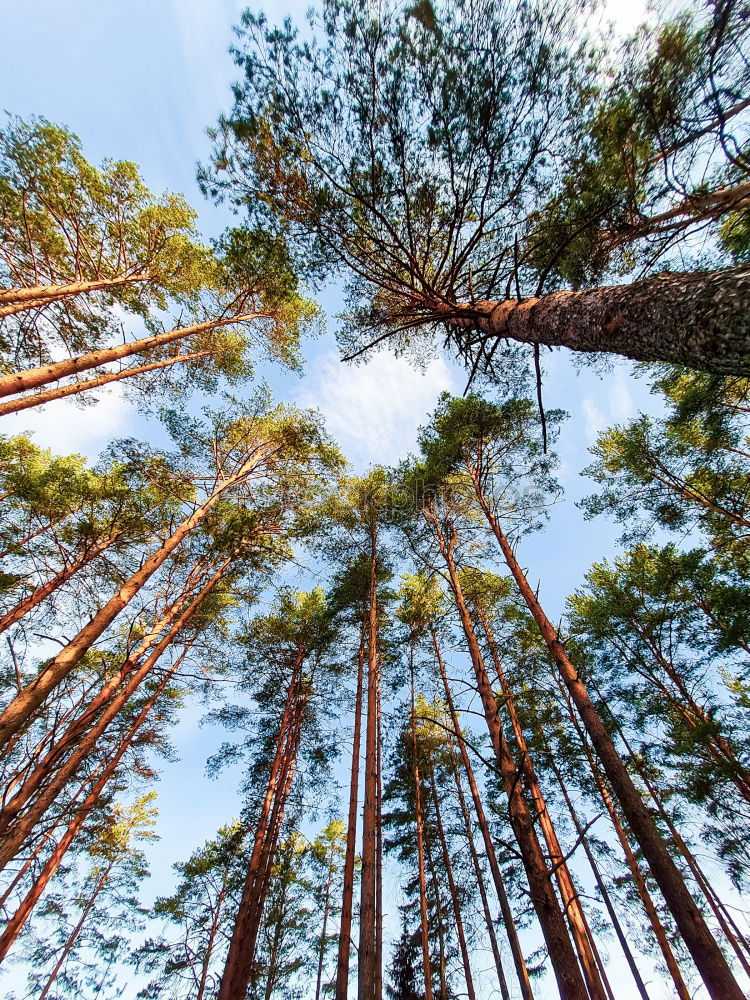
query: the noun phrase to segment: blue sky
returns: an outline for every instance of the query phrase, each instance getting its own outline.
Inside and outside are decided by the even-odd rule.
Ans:
[[[228,0],[58,0],[27,0],[27,4],[6,4],[2,17],[3,58],[0,62],[0,108],[23,116],[38,114],[67,125],[81,138],[85,154],[95,162],[106,156],[136,161],[151,189],[182,191],[198,210],[201,231],[215,237],[231,220],[225,211],[203,202],[195,182],[195,166],[210,150],[205,130],[227,106],[234,68],[226,50],[243,4]],[[334,337],[335,315],[342,307],[333,287],[321,299],[330,321],[327,335],[304,346],[307,363],[304,377],[273,372],[268,376],[276,397],[321,409],[330,430],[351,462],[360,469],[371,463],[392,463],[414,448],[416,430],[431,410],[441,390],[462,391],[466,375],[449,360],[438,356],[422,374],[387,353],[376,354],[368,364],[350,368],[339,363]],[[628,363],[617,363],[606,377],[573,365],[569,357],[557,353],[546,363],[545,402],[570,412],[559,446],[565,498],[554,510],[548,530],[524,542],[520,553],[534,585],[541,578],[540,594],[551,618],[561,614],[566,596],[579,585],[591,562],[614,553],[617,527],[604,522],[584,523],[574,503],[589,488],[579,475],[597,432],[654,405],[644,381],[635,379]],[[170,863],[184,857],[238,811],[233,781],[209,782],[202,778],[205,760],[222,735],[198,725],[201,707],[191,706],[174,735],[181,762],[165,767],[159,802],[161,843],[151,852],[154,874],[149,891],[152,896],[170,886]],[[153,436],[160,432],[114,389],[85,411],[66,401],[7,419],[3,431],[33,430],[38,442],[61,452],[80,451],[94,458],[107,442],[118,435]],[[627,29],[637,22],[644,7],[639,1],[609,5],[608,13]],[[307,2],[265,5],[269,19],[303,14]],[[617,987],[618,1000],[634,995],[625,977]],[[550,982],[538,992],[540,1000],[555,993]]]

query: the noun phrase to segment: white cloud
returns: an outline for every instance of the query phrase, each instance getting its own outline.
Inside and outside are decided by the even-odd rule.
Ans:
[[[92,460],[97,458],[100,451],[112,438],[130,433],[131,428],[137,417],[135,409],[123,396],[119,385],[97,395],[98,401],[94,406],[82,408],[70,400],[62,400],[7,416],[0,422],[0,432],[11,435],[31,431],[35,443],[58,454],[80,453]]]
[[[392,464],[415,448],[417,430],[434,407],[439,393],[445,390],[455,392],[457,388],[455,379],[447,363],[441,358],[434,360],[423,373],[415,368],[406,360],[385,352],[374,354],[367,364],[355,366],[342,363],[335,351],[328,351],[310,364],[309,373],[296,399],[299,405],[320,409],[325,419],[327,428],[342,448],[347,458],[360,468],[373,464]]]
[[[635,414],[637,408],[625,373],[620,369],[612,379],[608,379],[601,384],[602,398],[596,399],[590,393],[583,398],[582,409],[586,438],[592,443],[604,429],[614,424],[623,424],[630,420]]]

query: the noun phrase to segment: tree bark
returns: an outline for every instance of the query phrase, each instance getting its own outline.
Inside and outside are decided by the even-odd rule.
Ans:
[[[0,747],[6,744],[27,722],[53,689],[67,677],[90,647],[103,633],[156,571],[179,545],[191,530],[201,523],[227,491],[249,476],[262,459],[258,454],[245,461],[239,471],[221,482],[214,491],[172,534],[119,589],[91,620],[40,672],[9,704],[0,715]]]
[[[475,470],[469,468],[480,503],[499,544],[507,565],[560,673],[651,870],[706,986],[713,1000],[743,1000],[743,993],[671,856],[654,822],[613,743],[612,739],[554,628],[544,612],[488,504]]]
[[[74,395],[131,377],[208,356],[211,351],[198,351],[131,368],[127,368],[122,371],[106,374],[80,382],[74,382],[67,385],[0,404],[0,416],[21,411],[69,396]]]
[[[423,510],[424,517],[433,527],[448,571],[451,586],[467,643],[490,737],[509,804],[509,819],[518,845],[536,913],[546,944],[562,1000],[588,1000],[589,994],[582,977],[561,909],[550,880],[550,875],[536,832],[532,811],[525,797],[521,777],[503,732],[497,706],[461,587],[452,551],[456,538],[454,534],[450,542],[446,541],[436,517],[428,505]]]
[[[442,680],[453,727],[457,738],[462,760],[484,844],[485,852],[490,868],[499,902],[506,932],[513,957],[520,989],[523,1000],[534,1000],[528,973],[496,854],[489,827],[484,811],[474,773],[462,734],[443,660],[434,630],[431,629],[431,635]]]
[[[365,760],[365,795],[364,799],[360,894],[360,907],[358,985],[358,1000],[376,1000],[377,968],[376,912],[377,822],[377,703],[378,681],[377,638],[377,529],[373,522],[370,531],[371,550],[370,565],[370,596],[368,630],[368,662],[367,717]]]
[[[416,732],[413,662],[411,668],[411,727],[413,760],[412,770],[415,792],[415,821],[417,836],[418,876],[420,912],[420,932],[423,962],[424,994],[426,1000],[433,1000],[432,982],[426,888],[424,844],[424,829],[421,790],[421,780],[418,759],[418,752]]]
[[[161,347],[189,336],[260,318],[262,314],[245,314],[238,316],[213,320],[187,327],[178,328],[171,331],[112,347],[95,350],[76,357],[0,377],[0,397],[16,394],[40,387],[63,378],[127,357]]]
[[[502,337],[522,343],[565,347],[576,352],[617,354],[641,362],[662,362],[725,375],[747,375],[750,371],[750,264],[708,272],[664,273],[624,285],[595,288],[578,292],[558,291],[536,298],[456,304],[434,303],[431,310],[435,319],[466,329],[465,344],[491,344]]]
[[[468,999],[476,1000],[470,963],[459,899],[441,816],[440,807],[433,771],[430,775],[430,784],[435,814],[436,826],[440,843],[456,927],[463,967]]]
[[[485,614],[477,607],[477,614],[482,626],[504,697],[504,704],[520,756],[520,767],[530,793],[557,881],[571,933],[592,1000],[605,1000],[611,993],[602,962],[571,875],[543,794],[515,705],[515,700],[500,661],[490,624]]]
[[[149,271],[115,278],[47,285],[26,286],[0,290],[0,318],[74,296],[112,290],[127,285],[149,281],[154,277]]]
[[[363,621],[361,630],[357,666],[357,683],[355,699],[353,742],[346,849],[344,866],[342,900],[338,948],[335,1000],[348,1000],[349,961],[350,959],[354,880],[356,853],[356,839],[362,708],[365,639],[365,626]]]

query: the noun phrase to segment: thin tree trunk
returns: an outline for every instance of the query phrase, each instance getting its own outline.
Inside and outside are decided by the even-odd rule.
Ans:
[[[348,1000],[349,965],[351,945],[351,931],[353,908],[353,896],[356,853],[356,838],[359,774],[365,639],[365,627],[363,622],[360,634],[357,668],[357,683],[355,699],[353,742],[347,834],[343,879],[342,902],[338,948],[335,1000]]]
[[[534,1000],[529,976],[503,880],[475,777],[462,734],[447,675],[435,632],[431,629],[431,636],[441,676],[454,730],[457,738],[463,764],[482,836],[486,855],[497,894],[523,1000]]]
[[[38,388],[61,379],[120,359],[149,351],[196,334],[260,318],[264,314],[243,314],[238,316],[213,320],[191,326],[178,328],[171,331],[108,348],[101,348],[75,357],[0,377],[0,398]]]
[[[599,287],[579,292],[559,291],[523,300],[483,301],[472,303],[425,303],[420,310],[425,316],[467,330],[459,336],[469,346],[484,344],[489,350],[498,339],[508,339],[522,343],[565,347],[576,352],[617,354],[641,362],[663,362],[725,375],[746,375],[750,370],[750,323],[747,306],[750,295],[750,265],[746,265],[707,272],[664,273],[619,286]]]
[[[509,819],[519,848],[533,903],[546,944],[562,1000],[588,1000],[589,996],[576,957],[536,832],[533,815],[525,796],[520,774],[502,729],[495,698],[460,584],[452,550],[456,540],[455,533],[448,543],[431,508],[424,508],[425,519],[433,526],[449,575],[450,582],[466,639],[490,737],[509,804]]]
[[[94,545],[82,556],[58,572],[44,583],[38,586],[29,594],[0,618],[0,633],[4,632],[37,606],[94,559],[100,555],[123,537],[123,533],[119,532]]]
[[[376,792],[377,796],[376,817],[376,944],[375,971],[375,992],[376,1000],[382,1000],[383,925],[383,888],[382,869],[383,851],[382,808],[382,716],[381,705],[382,693],[381,688],[382,666],[378,656],[377,695],[377,724],[376,728],[377,770]]]
[[[43,867],[26,896],[6,925],[0,938],[0,963],[4,960],[50,880],[58,869],[66,854],[120,763],[124,755],[156,702],[179,667],[182,656],[166,674],[132,723],[116,751],[76,811],[70,824]]]
[[[323,918],[318,955],[318,959],[316,979],[315,1000],[320,1000],[323,967],[325,956],[327,930],[330,907],[330,899],[334,872],[333,853],[333,849],[331,849],[331,856],[329,859],[329,868],[324,900]]]
[[[150,271],[114,278],[46,285],[26,286],[0,290],[0,318],[33,308],[78,295],[94,293],[100,291],[107,291],[127,285],[149,281],[154,277]]]
[[[433,1000],[432,981],[425,872],[424,830],[421,789],[421,782],[418,758],[415,711],[414,673],[412,661],[411,665],[411,719],[412,753],[413,757],[412,770],[415,792],[415,820],[417,836],[418,876],[420,912],[420,930],[423,964],[424,992],[425,1000]],[[413,658],[413,648],[411,654]]]
[[[156,571],[194,528],[202,522],[228,490],[246,478],[261,461],[261,457],[255,456],[246,461],[238,472],[222,481],[213,492],[172,534],[119,589],[116,593],[78,633],[7,706],[0,716],[0,747],[6,744],[12,736],[24,726],[53,689],[67,677],[90,647],[103,633]]]
[[[550,754],[549,765],[556,777],[576,831],[578,838],[584,849],[596,883],[605,905],[617,937],[642,1000],[650,1000],[647,990],[609,894],[587,837],[586,832],[579,819],[570,797],[562,775]]]
[[[74,382],[67,385],[0,404],[0,416],[20,411],[93,389],[134,376],[199,359],[211,355],[210,351],[205,350],[181,355],[159,361],[125,369],[121,371],[102,375],[79,382]]]
[[[376,922],[377,812],[377,704],[378,682],[377,640],[377,534],[374,522],[370,532],[371,549],[370,566],[370,597],[368,631],[368,662],[367,717],[365,760],[365,793],[364,797],[360,897],[358,988],[358,1000],[376,1000],[377,962]]]
[[[602,962],[571,875],[541,788],[515,705],[515,699],[502,667],[489,621],[478,606],[476,610],[482,626],[504,697],[504,704],[520,756],[520,768],[525,778],[554,870],[571,933],[592,1000],[605,1000],[611,993]]]
[[[460,808],[464,825],[467,844],[469,848],[477,886],[480,894],[487,932],[492,952],[501,993],[503,1000],[511,1000],[502,964],[500,952],[484,880],[484,876],[474,840],[469,813],[461,783],[459,770],[457,766],[452,768]]]
[[[713,1000],[744,1000],[742,991],[686,885],[683,877],[670,855],[654,821],[633,782],[601,718],[553,626],[544,612],[488,504],[474,470],[470,469],[480,503],[499,544],[508,567],[562,677],[639,844],[705,984]]]
[[[212,921],[206,946],[202,959],[201,970],[201,974],[196,995],[196,1000],[203,1000],[206,988],[211,958],[213,951],[220,918],[223,907],[225,896],[225,891],[223,888],[218,895],[214,909]]]
[[[474,987],[459,898],[453,874],[452,865],[444,830],[433,770],[430,775],[430,782],[435,814],[436,828],[438,833],[453,911],[456,924],[456,929],[463,966],[467,992],[469,1000],[477,1000]]]
[[[448,994],[446,978],[446,957],[445,932],[442,902],[440,892],[440,885],[436,873],[430,845],[430,838],[426,837],[424,841],[426,859],[435,898],[435,908],[438,936],[439,958],[440,1000],[448,1000]]]
[[[113,859],[102,874],[97,883],[82,912],[79,920],[69,936],[63,949],[48,978],[42,991],[39,996],[39,1000],[46,1000],[50,990],[73,947],[89,915],[106,884],[115,862]]]

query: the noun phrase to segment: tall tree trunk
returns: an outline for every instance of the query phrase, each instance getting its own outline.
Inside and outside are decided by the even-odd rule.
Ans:
[[[577,733],[595,783],[606,808],[619,842],[645,912],[680,1000],[689,1000],[691,995],[682,975],[667,935],[647,886],[646,879],[639,866],[606,784],[591,751],[588,740],[576,717],[567,692],[560,678],[556,676],[555,680],[567,709],[568,716]]]
[[[315,1000],[320,1000],[323,967],[324,965],[328,924],[332,885],[334,872],[333,851],[329,860],[329,869],[324,898],[323,919],[319,945],[318,950],[318,959],[316,977]]]
[[[293,781],[304,715],[309,689],[302,690],[301,666],[302,662],[300,657],[293,676],[294,682],[289,688],[293,692],[286,724],[286,743],[281,754],[277,751],[274,761],[279,763],[272,789],[273,803],[262,840],[257,831],[253,850],[234,926],[217,1000],[244,1000],[251,978],[255,949],[272,872],[272,868],[283,822],[286,805]],[[270,800],[267,789],[264,805]]]
[[[139,731],[154,705],[174,675],[182,661],[182,656],[165,675],[134,720],[115,752],[76,810],[74,816],[65,832],[40,871],[28,893],[6,925],[0,938],[0,963],[4,960],[50,880],[57,871],[65,856],[99,799],[105,787],[116,771],[124,755]]]
[[[82,381],[76,382],[0,404],[0,416],[21,411],[53,401],[90,390],[134,376],[203,358],[212,353],[205,350],[175,356],[167,359],[125,369],[117,372],[105,374]]]
[[[416,731],[414,677],[413,661],[411,665],[411,708],[412,766],[415,794],[415,820],[417,839],[418,877],[420,913],[420,931],[423,965],[424,991],[425,1000],[433,1000],[429,934],[425,872],[424,831],[420,774]],[[410,652],[413,659],[413,647]]]
[[[504,697],[504,707],[507,712],[520,757],[520,767],[530,793],[555,874],[569,924],[571,933],[592,1000],[605,1000],[611,993],[602,962],[571,875],[541,788],[516,708],[514,696],[502,667],[489,620],[478,606],[476,610],[482,626]]]
[[[460,335],[464,344],[489,349],[501,338],[523,343],[565,347],[576,352],[617,354],[641,362],[663,362],[725,375],[747,375],[750,371],[750,320],[747,305],[750,295],[750,266],[746,263],[736,267],[706,272],[664,273],[619,286],[599,287],[578,292],[560,291],[519,301],[515,299],[469,303],[425,302],[418,311],[432,320],[440,320],[466,331]]]
[[[637,758],[621,727],[615,721],[615,726],[653,803],[686,863],[728,942],[732,948],[746,973],[750,976],[750,944],[741,932],[728,911],[714,890],[672,819],[659,794],[642,767],[638,765]],[[601,792],[604,787],[603,798],[606,803],[611,801],[601,776],[598,774],[598,786]],[[613,824],[617,830],[622,830],[622,825],[614,813]],[[623,829],[621,843],[627,843],[627,837]],[[597,779],[598,770],[594,764],[592,769]]]
[[[201,974],[199,979],[196,1000],[203,1000],[205,994],[211,958],[213,953],[221,915],[225,899],[225,890],[223,887],[219,893],[213,911],[212,920],[206,945],[201,962]]]
[[[631,778],[599,714],[553,626],[544,612],[488,504],[475,470],[469,468],[479,501],[501,548],[505,561],[562,677],[637,840],[691,955],[713,1000],[743,1000],[743,993],[671,856],[654,821]]]
[[[436,874],[429,837],[424,838],[425,855],[435,898],[435,909],[438,937],[440,992],[440,1000],[449,1000],[446,977],[446,953],[445,930],[442,901],[440,891],[440,884]]]
[[[94,726],[79,740],[73,751],[43,789],[29,809],[16,821],[0,843],[0,870],[13,858],[70,779],[96,746],[99,739],[116,716],[152,670],[161,656],[216,584],[223,574],[216,572],[199,593],[181,613],[141,666],[133,672],[120,692],[109,702]]]
[[[150,271],[112,278],[47,285],[25,286],[0,290],[0,318],[30,309],[35,308],[71,297],[103,291],[108,291],[128,285],[152,280],[154,276]]]
[[[382,811],[382,707],[381,703],[382,695],[381,687],[382,667],[380,657],[378,658],[377,693],[377,723],[376,727],[377,773],[376,793],[377,797],[376,816],[376,931],[375,988],[376,1000],[382,1000],[383,926],[383,883],[382,870],[383,848]]]
[[[553,756],[550,754],[549,765],[555,775],[575,828],[579,840],[584,849],[598,889],[601,895],[622,950],[627,962],[639,993],[643,1000],[650,999],[633,954],[603,879],[598,865],[588,840],[585,829],[580,822],[561,773],[554,762]]]
[[[492,689],[457,573],[453,551],[456,540],[455,532],[447,542],[436,516],[429,506],[423,510],[426,521],[432,525],[448,570],[450,583],[467,643],[488,730],[509,804],[509,819],[519,848],[533,903],[546,944],[562,1000],[588,1000],[589,994],[584,982],[536,832],[533,813],[526,799],[521,777],[502,729],[496,699]]]
[[[191,597],[191,591],[200,580],[200,572],[195,568],[181,594],[144,637],[136,649],[108,679],[96,694],[87,698],[85,710],[71,721],[62,735],[53,741],[43,757],[35,762],[33,769],[17,787],[12,797],[8,801],[7,796],[16,785],[16,779],[10,782],[4,794],[5,801],[0,812],[0,836],[4,835],[24,806],[54,772],[54,768],[67,751],[73,749],[82,740],[102,709],[109,704],[119,688],[137,668],[142,657],[159,642],[160,635],[167,629],[170,637],[175,636],[174,623],[183,613],[187,602]],[[200,593],[205,596],[223,577],[231,564],[231,558],[227,558],[204,582]],[[162,637],[162,650],[166,648]]]
[[[356,839],[359,775],[365,640],[365,625],[364,620],[361,627],[357,667],[357,682],[355,700],[353,740],[348,819],[343,881],[342,900],[338,948],[335,1000],[348,1000],[349,965],[351,946],[351,931],[353,908],[353,897],[356,851]]]
[[[123,533],[119,532],[95,544],[82,555],[37,587],[0,618],[0,633],[4,632],[41,603],[77,573],[123,537]]]
[[[82,371],[86,371],[123,358],[150,351],[190,336],[223,327],[261,318],[262,314],[243,314],[238,316],[217,319],[194,325],[175,329],[171,331],[108,348],[101,348],[63,361],[53,362],[34,368],[0,377],[0,398],[38,388]]]
[[[228,490],[247,478],[263,459],[255,455],[246,461],[238,472],[224,479],[194,511],[118,590],[90,621],[40,672],[8,705],[0,716],[0,747],[6,744],[10,738],[24,726],[50,693],[56,687],[70,674],[82,657],[193,529],[201,523]]]
[[[365,794],[364,798],[360,896],[358,1000],[376,1000],[377,966],[376,918],[377,816],[377,717],[378,669],[377,646],[377,530],[373,521],[370,533],[371,548],[370,565],[370,599],[368,629],[368,661],[367,718],[365,760]]]
[[[39,996],[39,1000],[46,1000],[53,985],[74,946],[89,915],[108,880],[115,863],[113,859],[99,878],[95,887],[84,907],[77,923],[68,938]]]
[[[486,855],[497,894],[523,1000],[534,1000],[529,976],[503,880],[478,788],[461,730],[442,656],[434,629],[431,629],[431,636],[444,688],[446,699],[470,790],[482,837]]]
[[[458,767],[452,767],[459,805],[464,825],[466,838],[470,853],[476,882],[480,894],[487,932],[492,952],[501,993],[503,1000],[511,1000],[504,971],[487,893],[484,881],[484,875],[476,848],[468,809],[461,781]]]
[[[430,778],[430,784],[434,809],[436,826],[442,854],[455,921],[467,992],[468,1000],[476,1000],[470,963],[458,893],[453,873],[451,861],[441,815],[440,805],[434,778],[434,770],[431,769]]]

